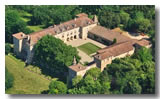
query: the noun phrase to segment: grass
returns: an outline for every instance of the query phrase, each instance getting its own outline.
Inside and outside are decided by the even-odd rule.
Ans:
[[[43,29],[44,25],[42,25],[30,26],[28,25],[27,27],[32,30],[35,31],[35,32]]]
[[[7,90],[6,89],[6,94],[40,94],[42,91],[47,90],[48,90],[48,86],[50,82],[50,81],[44,78],[44,75],[41,74],[41,75],[36,74],[31,72],[26,69],[25,68],[25,63],[20,60],[15,58],[14,56],[10,55],[6,55],[5,58],[5,65],[10,73],[12,73],[14,78],[14,83],[13,87]]]
[[[91,43],[88,43],[78,46],[78,49],[82,50],[84,52],[88,55],[89,55],[96,52],[96,51],[100,49],[101,48]]]
[[[21,17],[21,19],[25,21],[25,22],[29,22],[32,15],[32,14],[29,13],[24,11],[20,11],[19,14]]]

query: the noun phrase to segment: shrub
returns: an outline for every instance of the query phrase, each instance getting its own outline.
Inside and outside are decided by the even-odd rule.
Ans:
[[[11,51],[11,47],[9,43],[6,43],[5,46],[5,54],[8,55],[8,53],[12,52]]]
[[[14,80],[13,75],[9,72],[8,71],[6,67],[5,70],[5,90],[6,90],[12,87],[13,86],[13,82]]]

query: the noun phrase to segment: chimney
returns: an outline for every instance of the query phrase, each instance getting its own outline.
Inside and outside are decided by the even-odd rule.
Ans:
[[[21,33],[21,37],[24,37],[26,35],[22,34]]]

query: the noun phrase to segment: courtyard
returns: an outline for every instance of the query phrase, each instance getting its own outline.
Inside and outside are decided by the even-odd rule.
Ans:
[[[81,56],[81,60],[80,61],[81,63],[88,62],[92,62],[93,61],[93,57],[92,57],[95,53],[96,55],[96,51],[102,48],[106,47],[106,45],[100,43],[89,38],[85,39],[86,40],[82,39],[78,39],[67,42],[65,43],[68,45],[72,45],[70,46],[76,47],[79,53],[79,56]]]
[[[81,45],[77,47],[79,49],[84,52],[88,55],[90,55],[94,53],[98,50],[101,49],[101,48],[91,43],[88,43]]]

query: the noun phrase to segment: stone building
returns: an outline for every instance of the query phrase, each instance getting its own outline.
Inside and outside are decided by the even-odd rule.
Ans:
[[[119,32],[113,31],[102,26],[98,25],[98,20],[96,16],[95,15],[93,19],[88,18],[88,15],[84,13],[80,13],[82,14],[75,15],[77,16],[73,19],[69,21],[62,23],[58,25],[54,25],[40,31],[36,32],[26,35],[25,33],[21,32],[14,34],[13,33],[14,52],[16,55],[26,61],[26,63],[31,63],[34,53],[34,47],[38,40],[40,40],[43,36],[47,35],[51,35],[62,40],[62,41],[66,42],[80,38],[81,39],[91,38],[92,39],[102,43],[111,46],[104,48],[97,51],[96,55],[94,55],[94,60],[92,63],[85,67],[78,63],[74,62],[72,66],[69,66],[69,81],[71,81],[75,76],[79,75],[83,77],[85,75],[86,71],[90,69],[95,67],[100,68],[102,72],[108,63],[109,64],[116,58],[123,58],[123,57],[132,55],[135,51],[135,50],[140,48],[140,47],[144,46],[148,48],[152,46],[151,45],[149,41],[144,39],[140,40],[135,40],[123,35]],[[115,40],[116,42],[113,41]]]
[[[95,15],[93,19],[88,18],[88,15],[84,13],[83,13],[76,15],[76,18],[72,20],[62,23],[58,25],[54,25],[40,31],[36,32],[26,35],[24,35],[26,34],[21,32],[19,33],[13,34],[14,51],[16,55],[20,57],[26,61],[26,63],[30,63],[32,62],[32,58],[34,54],[34,46],[40,38],[41,38],[46,35],[51,35],[62,40],[62,41],[67,42],[71,40],[74,40],[79,38],[84,39],[86,39],[88,35],[88,31],[92,29],[93,27],[97,26],[98,20],[96,16]]]
[[[79,75],[83,77],[87,71],[88,70],[95,67],[100,68],[102,72],[103,71],[105,67],[106,69],[107,64],[111,64],[113,59],[119,58],[123,58],[127,56],[131,56],[135,51],[141,47],[145,47],[147,48],[151,47],[151,43],[147,40],[143,39],[141,40],[137,40],[133,39],[131,40],[122,42],[114,44],[105,48],[98,50],[96,55],[94,55],[94,61],[92,63],[85,67],[79,64],[75,64],[69,67],[69,77],[70,83],[73,77],[74,79],[74,77]]]
[[[118,32],[116,32],[101,26],[95,26],[95,27],[91,29],[88,33],[88,37],[92,39],[102,43],[106,45],[111,45],[113,42],[115,38],[116,42],[117,43],[118,43],[126,41],[131,40],[129,37],[125,36]]]

